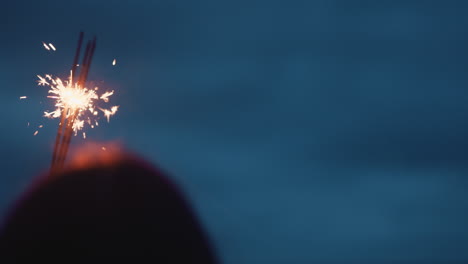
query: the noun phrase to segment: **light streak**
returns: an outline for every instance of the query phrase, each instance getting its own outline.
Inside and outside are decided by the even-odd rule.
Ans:
[[[43,45],[45,49],[50,51],[50,48],[46,43],[42,42]]]

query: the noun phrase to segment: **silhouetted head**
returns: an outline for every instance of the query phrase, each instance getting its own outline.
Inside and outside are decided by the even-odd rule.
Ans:
[[[59,263],[63,264],[74,263],[115,263],[122,261],[129,263],[215,263],[212,250],[200,225],[181,194],[162,172],[135,158],[122,157],[88,166],[71,169],[57,175],[41,180],[17,202],[0,233],[0,263]]]

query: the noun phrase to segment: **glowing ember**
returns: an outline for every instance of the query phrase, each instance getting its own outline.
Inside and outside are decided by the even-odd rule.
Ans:
[[[57,77],[53,77],[50,75],[41,76],[37,75],[39,79],[37,83],[41,86],[49,86],[51,89],[47,92],[51,95],[47,97],[55,100],[55,110],[50,112],[44,112],[44,116],[48,118],[59,118],[64,110],[66,111],[66,118],[71,118],[76,113],[75,119],[73,125],[73,129],[76,135],[78,130],[82,130],[86,123],[91,126],[92,123],[97,123],[98,116],[95,108],[100,108],[109,123],[110,116],[114,115],[118,110],[118,106],[113,106],[109,109],[104,109],[95,105],[98,101],[109,102],[109,98],[115,91],[106,92],[101,95],[97,95],[97,89],[89,89],[85,87],[81,87],[76,83],[71,83],[72,75],[71,73],[68,80],[64,81]]]
[[[35,131],[34,136],[36,136],[37,135],[39,131]]]

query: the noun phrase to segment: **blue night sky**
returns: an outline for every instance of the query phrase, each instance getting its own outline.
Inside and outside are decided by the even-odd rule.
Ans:
[[[53,109],[45,88],[36,86],[36,75],[48,73],[66,77],[71,64],[79,30],[98,37],[97,47],[89,78],[104,89],[117,90],[111,100],[121,109],[109,124],[103,122],[99,128],[87,131],[88,141],[118,141],[166,170],[186,193],[214,243],[223,262],[228,264],[293,263],[467,263],[468,256],[468,1],[389,1],[330,0],[308,1],[223,1],[137,0],[23,1],[3,2],[0,12],[0,124],[0,157],[3,170],[0,179],[0,216],[37,175],[48,168],[58,121],[42,117],[42,111]],[[45,51],[41,41],[54,43],[57,52]],[[84,143],[83,139],[75,137],[74,144]],[[43,123],[38,135],[32,133]],[[118,65],[110,65],[115,57]]]

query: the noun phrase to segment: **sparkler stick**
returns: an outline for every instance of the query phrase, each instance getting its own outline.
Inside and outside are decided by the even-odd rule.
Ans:
[[[75,55],[72,66],[71,70],[72,72],[72,77],[70,81],[73,83],[73,74],[77,73],[76,72],[76,66],[77,68],[80,53],[83,40],[84,34],[83,32],[80,32],[77,49]]]
[[[66,155],[68,151],[68,147],[70,143],[73,130],[73,125],[75,121],[75,113],[74,115],[70,117],[67,121],[67,125],[66,126],[64,135],[62,139],[62,142],[58,151],[58,158],[55,165],[57,170],[58,169],[62,169],[66,158]]]
[[[37,74],[39,86],[50,86],[48,98],[55,99],[55,110],[51,112],[44,112],[45,117],[52,118],[56,118],[60,117],[60,121],[55,142],[51,165],[51,175],[55,175],[64,165],[71,140],[74,131],[75,135],[87,124],[92,128],[98,125],[98,111],[102,111],[108,122],[110,117],[117,112],[119,106],[113,106],[109,109],[104,109],[97,105],[97,101],[109,102],[109,98],[115,91],[106,91],[100,94],[97,93],[98,88],[90,89],[86,86],[86,82],[89,71],[96,46],[96,37],[87,43],[85,51],[83,56],[79,74],[77,74],[78,65],[84,34],[81,32],[78,39],[78,45],[73,62],[69,79],[63,81],[59,78],[47,74],[43,77]],[[85,134],[83,131],[83,136],[85,139]]]
[[[71,140],[72,135],[73,131],[73,127],[76,119],[79,113],[80,109],[76,108],[69,117],[66,124],[64,136],[62,138],[60,146],[56,155],[58,155],[54,165],[53,165],[55,170],[59,170],[63,167],[66,157]],[[96,36],[93,41],[89,41],[86,47],[86,50],[83,59],[82,66],[79,77],[77,83],[77,89],[83,89],[86,82],[87,77],[96,45]],[[79,50],[76,51],[79,52]]]
[[[52,157],[52,161],[51,170],[54,169],[55,164],[57,159],[57,153],[60,141],[61,141],[63,125],[65,121],[66,115],[66,114],[68,111],[68,109],[66,107],[62,112],[58,129],[54,146],[53,156]]]
[[[57,153],[61,139],[62,135],[63,125],[65,121],[68,110],[68,108],[64,108],[62,112],[60,121],[54,146],[54,148],[52,160],[51,170],[53,170],[56,162],[57,160]],[[71,71],[71,73],[70,82],[73,83],[73,76],[76,72],[76,69],[80,53],[83,40],[84,34],[83,32],[80,32],[79,36],[77,49],[75,55],[72,66]]]

